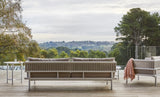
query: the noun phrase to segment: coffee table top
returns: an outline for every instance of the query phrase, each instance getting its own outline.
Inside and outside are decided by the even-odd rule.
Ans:
[[[21,61],[10,61],[6,62],[3,63],[7,64],[20,64],[24,62]]]

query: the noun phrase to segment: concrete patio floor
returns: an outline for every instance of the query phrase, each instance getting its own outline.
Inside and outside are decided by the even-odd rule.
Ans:
[[[154,78],[152,77],[140,77],[140,80],[134,79],[131,83],[129,80],[129,85],[127,85],[126,86],[125,81],[123,78],[123,70],[120,71],[120,79],[118,80],[114,80],[113,83],[113,90],[110,90],[110,84],[109,82],[107,86],[104,81],[36,81],[36,82],[35,86],[33,81],[31,84],[31,91],[28,91],[28,82],[27,80],[23,80],[23,83],[21,84],[20,80],[14,80],[14,84],[13,87],[10,80],[8,84],[6,82],[6,71],[4,70],[0,70],[0,96],[5,97],[9,96],[16,97],[47,97],[45,96],[50,97],[160,97],[160,78],[158,78],[158,85],[156,88],[154,85]],[[15,71],[14,72],[14,78],[16,78],[20,79],[20,72],[21,71],[17,70]],[[26,74],[23,70],[23,77],[26,77]],[[11,72],[9,72],[9,77],[11,77]]]

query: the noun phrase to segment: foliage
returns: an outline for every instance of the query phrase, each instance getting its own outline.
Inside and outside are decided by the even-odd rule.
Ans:
[[[66,47],[58,47],[56,48],[59,54],[64,51],[68,54],[70,54],[70,49]]]
[[[70,52],[70,56],[71,58],[74,57],[79,57],[80,52],[78,51],[80,50],[75,51],[71,50]]]
[[[107,52],[100,51],[96,50],[98,51],[91,50],[88,52],[89,51],[77,50],[76,51],[70,50],[70,54],[69,55],[64,51],[63,51],[58,55],[57,49],[53,48],[48,50],[42,49],[41,50],[41,57],[44,58],[59,58],[57,57],[61,58],[65,58],[72,57],[70,58],[75,57],[86,58],[90,57],[88,58],[105,58],[106,56],[105,52],[106,53]]]
[[[90,49],[88,57],[91,58],[105,58],[106,56],[107,55],[103,52],[98,50],[97,51],[91,50]]]
[[[48,57],[48,53],[47,50],[43,49],[41,49],[40,52],[42,58],[47,58]]]
[[[69,57],[67,53],[64,51],[62,51],[59,56],[61,58],[68,58]]]
[[[37,42],[32,40],[31,29],[27,27],[25,23],[22,21],[22,17],[21,12],[22,14],[21,0],[0,0],[0,57],[1,63],[4,61],[12,61],[16,58],[19,60],[24,61],[26,56],[38,57],[40,49],[38,43],[35,43]]]
[[[53,47],[57,49],[59,54],[60,53],[62,52],[60,51],[64,51],[68,54],[70,53],[69,50],[70,49],[75,50],[76,48],[81,50],[88,51],[91,49],[94,50],[107,51],[111,50],[110,49],[114,43],[115,42],[105,41],[73,41],[67,42],[63,41],[57,42],[52,41],[48,42],[40,43],[39,46],[43,49],[53,48]]]
[[[29,46],[28,49],[28,56],[33,57],[40,57],[40,48],[38,44],[35,40],[31,40],[28,46]]]
[[[147,18],[146,25],[147,23],[148,27],[146,29],[145,37],[148,38],[144,40],[144,45],[149,46],[160,46],[160,37],[159,39],[160,35],[160,17],[158,13],[154,13],[150,15],[150,18]]]
[[[31,35],[31,29],[28,28],[22,20],[22,17],[21,12],[22,14],[21,0],[1,0],[0,3],[1,4],[0,9],[0,33],[4,33],[8,32],[8,33],[12,32],[16,32],[26,34],[24,35],[29,38],[33,37]]]
[[[50,58],[54,58],[58,57],[58,53],[57,49],[53,48],[51,49],[49,49],[48,52],[48,56],[46,57]]]
[[[146,20],[150,15],[149,12],[147,12],[143,10],[142,10],[139,8],[132,8],[134,9],[130,9],[129,13],[128,11],[126,15],[123,15],[122,20],[122,22],[121,20],[117,27],[115,27],[115,31],[117,32],[117,36],[121,36],[120,35],[123,37],[117,38],[118,39],[125,41],[132,42],[132,43],[140,45],[143,40],[145,37],[144,33],[145,33],[147,27],[148,29],[148,25],[145,24]]]
[[[86,51],[80,51],[79,56],[79,57],[83,58],[87,58],[88,56],[88,52]]]
[[[118,43],[114,44],[111,51],[109,52],[108,57],[115,57],[115,61],[116,60],[118,65],[125,65],[129,58],[134,57],[134,54],[132,53],[134,53],[132,49],[132,46],[126,46],[126,44],[122,43]]]
[[[139,58],[138,50],[138,46],[147,45],[153,46],[154,45],[160,45],[160,27],[159,29],[158,25],[160,22],[160,17],[158,13],[154,13],[152,14],[149,12],[142,10],[139,8],[132,8],[134,9],[130,9],[130,11],[125,15],[123,15],[122,19],[118,25],[118,26],[115,27],[115,31],[117,34],[117,40],[121,40],[123,43],[128,45],[123,45],[128,48],[130,45],[135,46],[135,57],[138,58]]]

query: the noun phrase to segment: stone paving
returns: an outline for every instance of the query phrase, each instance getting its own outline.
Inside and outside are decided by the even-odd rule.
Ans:
[[[118,80],[114,80],[113,83],[113,90],[110,90],[110,84],[109,82],[107,86],[104,81],[36,81],[36,82],[35,86],[33,81],[31,84],[32,84],[31,91],[28,91],[28,82],[27,80],[23,80],[23,82],[21,85],[21,81],[16,79],[20,79],[20,71],[15,69],[14,74],[14,83],[13,87],[10,80],[8,84],[6,82],[6,71],[4,70],[0,70],[0,96],[5,97],[3,96],[8,97],[8,96],[17,97],[42,97],[67,97],[160,97],[160,78],[158,78],[158,85],[156,88],[154,85],[154,78],[150,77],[140,77],[140,80],[134,79],[131,83],[129,80],[129,85],[127,85],[126,86],[125,81],[123,78],[123,70],[120,70],[120,79]],[[26,74],[23,70],[23,77],[26,77]],[[11,70],[9,73],[9,77],[11,77]]]

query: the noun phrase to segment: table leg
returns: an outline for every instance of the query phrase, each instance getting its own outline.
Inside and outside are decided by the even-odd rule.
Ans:
[[[7,78],[7,84],[8,82],[8,63],[7,66],[7,70],[6,68]]]
[[[157,74],[155,77],[155,86],[157,86]]]
[[[13,74],[14,64],[12,64],[12,86],[13,84]]]
[[[22,82],[22,74],[23,64],[21,62],[21,84]]]
[[[28,74],[29,81],[28,79],[28,89],[30,92],[30,72],[28,72],[29,76]]]
[[[113,72],[111,72],[111,91],[113,88]]]
[[[139,74],[138,76],[138,81],[139,79]]]
[[[119,68],[118,70],[118,81],[119,79]]]

